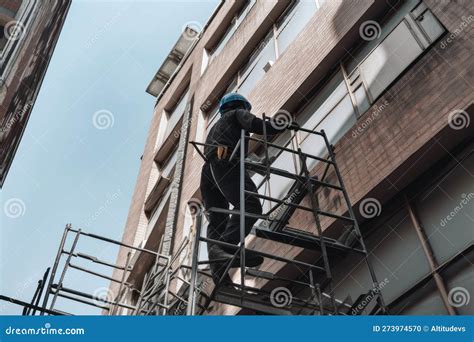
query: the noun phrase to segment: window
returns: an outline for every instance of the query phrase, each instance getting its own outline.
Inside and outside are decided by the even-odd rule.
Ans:
[[[343,64],[336,66],[333,76],[320,86],[311,100],[300,111],[296,116],[296,120],[302,127],[313,130],[324,129],[331,143],[335,144],[347,133],[356,122],[358,116],[368,110],[370,106],[397,77],[431,44],[435,41],[444,30],[434,16],[428,14],[429,10],[421,1],[411,0],[405,4],[384,24],[380,38],[376,41],[371,41],[358,48],[358,52]],[[235,91],[247,95],[265,73],[265,69],[279,54],[278,49],[283,51],[290,41],[296,36],[316,10],[320,7],[320,3],[311,1],[299,1],[292,4],[277,22],[276,27],[266,37],[257,47],[245,65],[231,81],[227,91]],[[298,138],[303,152],[323,157],[326,152],[324,141],[317,136],[298,132]],[[283,153],[275,159],[273,166],[293,171],[298,170],[298,160],[288,153]],[[271,196],[283,196],[291,185],[291,180],[274,177],[276,181],[270,183],[270,189],[275,188]],[[308,158],[308,169],[313,168],[318,161]],[[212,127],[214,117],[210,116],[209,127]],[[255,174],[254,179],[258,184],[259,176]],[[290,144],[288,136],[283,144]],[[285,35],[293,37],[288,40]],[[277,41],[275,45],[275,34]]]
[[[472,176],[474,172],[474,152],[457,162],[447,173],[443,178],[433,184],[416,198],[415,203],[416,211],[419,219],[426,233],[436,258],[439,263],[445,262],[454,256],[461,250],[472,244],[474,240],[474,234],[472,230],[474,214],[474,184]]]
[[[210,49],[209,55],[211,56],[210,61],[217,56],[233,35],[243,20],[247,15],[252,7],[256,2],[256,0],[247,0],[243,6],[235,15],[232,19],[225,33],[221,37],[217,44],[215,45],[213,49]]]
[[[0,51],[3,50],[6,45],[7,41],[8,41],[7,36],[6,38],[4,31],[5,33],[5,27],[2,25],[0,25]]]
[[[248,95],[260,79],[265,75],[267,64],[271,65],[275,62],[276,58],[275,43],[273,37],[273,32],[270,32],[254,51],[251,55],[246,65],[239,71],[238,78],[238,92],[245,96]]]
[[[152,212],[150,218],[148,225],[146,229],[145,241],[148,240],[149,235],[155,230],[157,232],[164,231],[170,200],[171,190],[170,186],[165,193],[161,198],[158,204]]]
[[[297,116],[296,121],[303,127],[312,130],[319,130],[324,129],[330,142],[334,144],[353,126],[356,121],[356,116],[347,87],[342,74],[341,70],[338,70],[318,93],[302,110]],[[326,147],[324,141],[319,136],[306,133],[307,134],[300,134],[301,148],[303,152],[318,156],[323,158],[326,151]],[[315,166],[316,160],[309,158],[308,163],[309,170]]]
[[[292,1],[290,5],[277,22],[271,28],[263,40],[256,46],[243,66],[232,79],[225,93],[235,91],[245,95],[249,95],[259,81],[271,67],[286,48],[296,37],[323,2],[320,0],[301,0],[299,1]]]
[[[343,64],[348,74],[348,81],[355,100],[359,115],[365,112],[393,82],[405,70],[438,38],[443,34],[444,28],[422,1],[412,0],[404,4],[382,27],[379,38],[365,43]]]
[[[299,0],[292,3],[279,20],[276,26],[276,39],[278,43],[278,52],[280,56],[291,43],[295,39],[298,34],[306,25],[318,9],[322,5],[323,1]]]
[[[356,114],[349,95],[348,89],[343,77],[342,73],[339,69],[321,89],[306,106],[302,108],[296,116],[296,121],[303,127],[312,130],[319,130],[324,129],[330,142],[334,144],[352,127],[356,120]],[[323,139],[319,136],[302,132],[297,133],[299,145],[303,152],[325,158],[326,146]],[[299,163],[299,159],[293,154],[289,152],[281,152],[272,163],[272,167],[279,168],[294,173],[298,173],[301,169]],[[280,176],[272,175],[270,182],[270,191],[272,197],[282,198],[286,193],[293,183],[292,179]],[[288,132],[278,138],[275,143],[296,150],[297,148],[295,139],[291,139],[291,134]],[[315,159],[310,158],[306,160],[308,168],[311,169],[317,164]],[[258,181],[258,176],[254,176],[254,180]]]
[[[4,49],[8,41],[8,36],[5,35],[6,31],[5,29],[10,25],[13,24],[16,19],[18,19],[19,14],[23,14],[19,12],[23,1],[11,1],[10,3],[4,1],[0,1],[0,52]]]
[[[471,144],[460,153],[449,152],[456,157],[446,168],[446,162],[441,160],[406,188],[407,194],[418,194],[411,198],[409,204],[404,204],[403,194],[384,204],[381,214],[378,218],[364,222],[361,227],[369,253],[369,257],[379,282],[389,279],[381,290],[391,314],[421,315],[448,314],[441,292],[434,280],[434,273],[429,265],[428,256],[424,252],[415,225],[408,213],[408,205],[413,210],[429,246],[433,252],[436,265],[434,271],[438,273],[448,292],[455,288],[472,288],[473,278],[472,264],[474,256],[472,245],[474,238],[471,227],[474,213],[474,183],[472,179],[472,173],[474,169],[474,157]],[[370,277],[362,258],[350,255],[335,266],[333,270],[333,277],[337,285],[335,289],[336,297],[343,299],[349,294],[348,302],[354,301],[362,291],[370,288]],[[473,313],[473,305],[462,305],[455,308],[458,314],[468,315]],[[452,215],[444,227],[443,219],[448,215]],[[473,194],[471,199],[468,194]]]
[[[169,135],[174,129],[177,123],[182,117],[186,108],[187,103],[189,94],[189,88],[183,92],[183,93],[174,108],[170,113],[167,113],[167,119],[168,119],[166,127],[165,138],[169,136]]]
[[[217,103],[208,111],[207,116],[206,133],[204,138],[203,136],[203,140],[205,140],[210,131],[211,128],[215,125],[218,120],[219,116],[219,104]]]
[[[171,178],[176,164],[177,156],[177,149],[176,147],[173,153],[172,151],[172,153],[168,159],[164,164],[160,171],[161,171],[160,177],[164,177],[169,179]]]
[[[446,283],[448,292],[456,288],[464,288],[470,290],[472,295],[472,290],[474,287],[474,269],[472,265],[474,261],[474,252],[472,249],[456,259],[442,271],[441,275]],[[467,300],[464,305],[459,305],[456,309],[459,314],[464,315],[474,315],[474,305]],[[457,303],[461,304],[459,301]]]
[[[257,187],[259,193],[268,196],[275,198],[283,198],[288,192],[294,182],[294,179],[273,174],[271,175],[270,180],[264,180],[264,178],[261,174],[255,173],[251,177]],[[297,162],[297,156],[292,153],[276,148],[270,146],[268,149],[268,156],[270,160],[273,160],[272,167],[281,169],[288,172],[297,173],[299,169]],[[285,132],[277,136],[274,143],[280,146],[284,146],[288,148],[296,150],[296,147],[294,139],[289,131],[285,131]],[[262,204],[264,213],[275,207],[276,203],[265,199]],[[258,160],[264,157],[263,155],[259,156],[251,155],[248,158]],[[278,215],[274,216],[275,220],[280,215],[284,214],[284,210],[280,210]]]
[[[419,288],[412,294],[401,300],[393,309],[391,313],[398,315],[449,315],[443,303],[441,296],[437,290],[434,280],[430,280]]]
[[[196,131],[195,141],[199,143],[204,143],[207,135],[205,134],[207,133],[206,128],[206,114],[201,110],[200,110],[198,115]],[[193,151],[193,156],[197,154],[196,148],[194,148]],[[203,150],[202,146],[197,146],[202,152]]]
[[[368,110],[370,106],[395,79],[433,42],[438,38],[442,31],[435,27],[441,27],[435,17],[427,15],[429,11],[423,3],[418,1],[410,1],[402,8],[384,25],[384,31],[378,43],[368,42],[369,50],[365,45],[358,50],[364,52],[365,56],[355,55],[343,65],[338,66],[334,74],[324,85],[320,86],[314,97],[296,116],[296,120],[302,127],[313,130],[319,130],[324,129],[330,142],[334,144],[346,134],[356,122],[357,116]],[[300,146],[304,152],[322,157],[326,152],[324,141],[317,136],[298,132]],[[298,12],[304,8],[308,11],[309,1],[302,4],[298,2],[283,15],[281,27],[277,37],[281,35],[291,23],[293,19],[298,17]],[[297,161],[283,154],[273,163],[284,165],[286,170],[293,169],[298,170]],[[420,36],[414,36],[415,19],[424,23],[426,35],[421,36],[421,29],[418,29]],[[290,188],[291,182],[280,179],[279,190],[271,195],[284,194],[284,190]],[[308,159],[308,168],[312,169],[316,165],[317,161],[313,159]],[[420,45],[420,37],[424,37],[425,45]],[[238,81],[239,92],[242,86]]]

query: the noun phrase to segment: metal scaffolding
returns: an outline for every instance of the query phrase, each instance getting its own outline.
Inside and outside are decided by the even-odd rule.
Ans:
[[[225,261],[225,275],[240,258],[240,282],[222,283],[224,276],[221,277],[210,295],[205,298],[202,312],[208,309],[211,302],[218,302],[265,314],[286,315],[291,314],[348,315],[371,314],[386,314],[387,310],[372,266],[335,157],[334,149],[324,131],[316,131],[300,128],[301,132],[319,137],[323,143],[326,151],[318,156],[303,152],[299,144],[294,148],[279,145],[269,141],[264,124],[262,137],[248,136],[242,129],[240,139],[229,159],[239,164],[240,170],[240,210],[230,210],[219,208],[211,208],[207,211],[240,216],[240,242],[235,245],[202,236],[202,212],[197,220],[190,280],[187,315],[197,315],[196,306],[201,299],[198,283],[199,265],[208,265],[223,260],[199,260],[200,243],[215,244],[234,251],[232,259]],[[339,258],[349,253],[362,255],[368,268],[373,286],[351,303],[335,298],[331,263],[334,258]],[[309,263],[265,252],[250,249],[246,246],[245,231],[245,217],[250,217],[266,221],[266,227],[256,226],[252,232],[259,238],[318,252],[320,256],[316,263]],[[276,198],[260,192],[254,193],[245,189],[244,175],[246,171],[262,174],[265,181],[269,183],[272,176],[284,177],[294,182],[285,198]],[[275,305],[273,297],[275,293],[247,285],[245,280],[249,277],[260,279],[268,284],[275,282],[279,284],[284,283],[290,286],[306,287],[310,294],[307,298],[297,298],[292,296],[290,305],[285,306]],[[280,262],[299,270],[304,270],[305,280],[289,279],[275,274],[246,267],[245,256],[249,251],[257,255]],[[346,215],[322,209],[316,192],[326,190],[340,193],[348,211]],[[269,148],[291,154],[299,161],[300,169],[296,174],[273,166],[268,152]],[[296,209],[312,213],[314,224],[314,232],[289,227],[288,222]],[[269,211],[259,215],[245,211],[245,195],[251,195],[274,204]],[[323,218],[341,222],[345,230],[341,237],[337,240],[324,235],[325,231],[321,223]],[[252,145],[257,148],[261,147],[265,157],[260,162],[245,157],[245,145]],[[307,160],[313,159],[321,167],[322,177],[317,177],[309,170]],[[205,161],[206,157],[200,149],[207,144],[190,142]],[[331,168],[337,179],[336,184],[326,180]],[[311,206],[300,204],[305,197]],[[264,116],[264,121],[269,120]]]
[[[65,229],[52,267],[47,269],[42,279],[38,282],[38,286],[30,303],[9,297],[1,295],[0,299],[23,307],[23,315],[70,315],[73,314],[56,308],[58,297],[101,309],[111,315],[118,315],[123,314],[120,310],[127,309],[127,314],[147,314],[157,307],[163,309],[167,306],[167,296],[161,295],[155,296],[150,304],[153,293],[161,294],[163,288],[167,290],[170,261],[170,257],[157,252],[137,247],[94,234],[85,232],[80,229],[73,229],[69,223]],[[119,284],[117,293],[113,299],[88,293],[63,286],[67,273],[71,269],[86,273],[95,277]],[[79,252],[78,247],[81,237],[93,239],[108,244],[112,244],[128,250],[125,264],[121,265],[110,263],[94,256]],[[132,251],[149,254],[155,258],[147,284],[153,281],[152,293],[143,293],[135,289],[133,285],[127,282],[127,277],[133,269],[132,258]],[[122,271],[121,279],[117,279],[77,264],[73,261],[81,259],[94,265],[100,265],[113,269]],[[137,292],[139,299],[136,305],[131,305],[124,302],[123,298],[131,297],[133,292]],[[69,238],[73,238],[71,247],[67,249],[66,244]],[[167,313],[163,311],[158,313]]]

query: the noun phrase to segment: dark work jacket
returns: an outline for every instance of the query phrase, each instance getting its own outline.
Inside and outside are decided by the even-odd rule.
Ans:
[[[216,147],[211,145],[221,145],[229,147],[228,156],[229,158],[241,136],[241,130],[244,129],[247,137],[250,133],[263,134],[263,124],[265,124],[267,135],[274,135],[280,132],[286,128],[277,129],[272,126],[270,122],[265,122],[248,111],[244,109],[237,109],[224,112],[221,117],[211,129],[207,137],[204,151],[206,158],[211,159],[216,156]],[[245,150],[245,155],[247,155],[248,149],[248,139],[246,139]],[[240,156],[240,150],[236,152],[236,157]]]

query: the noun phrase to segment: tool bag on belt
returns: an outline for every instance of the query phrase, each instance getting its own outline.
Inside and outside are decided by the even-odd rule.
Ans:
[[[231,152],[229,147],[228,146],[215,144],[216,145],[210,145],[206,146],[207,151],[205,151],[205,155],[208,160],[213,160],[211,159],[220,160],[227,160],[230,158]]]
[[[218,160],[222,160],[225,159],[225,160],[229,158],[229,150],[227,146],[219,145],[221,146],[217,146],[215,152],[216,150],[216,156]]]

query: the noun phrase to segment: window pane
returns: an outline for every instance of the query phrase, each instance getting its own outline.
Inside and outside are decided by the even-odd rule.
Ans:
[[[287,17],[283,20],[279,29],[281,30],[277,37],[279,53],[282,54],[284,50],[288,47],[298,34],[306,25],[312,17],[317,10],[317,6],[316,1],[310,0],[297,1],[298,2],[294,8],[290,11]]]
[[[354,92],[356,103],[359,113],[359,115],[363,115],[362,114],[369,109],[370,105],[364,88],[361,84]]]
[[[356,121],[356,117],[352,103],[345,83],[342,78],[342,74],[338,72],[332,78],[316,96],[310,102],[297,117],[298,123],[304,128],[312,130],[319,130],[324,129],[330,142],[334,144],[353,126]],[[327,152],[326,146],[324,141],[321,137],[317,135],[300,132],[300,136],[302,140],[301,147],[303,152],[317,156],[324,157]],[[307,159],[309,169],[313,168],[316,164],[315,159]]]
[[[196,139],[195,137],[196,142],[203,143],[206,137],[204,136],[205,134],[206,122],[205,113],[204,113],[201,111],[200,110],[198,117],[196,132]],[[203,146],[199,146],[200,150],[202,147]]]
[[[270,180],[270,188],[271,196],[277,198],[282,198],[290,187],[294,180],[290,178],[274,175],[272,173]],[[273,167],[284,170],[293,174],[297,172],[293,158],[294,154],[286,151],[283,151],[278,157],[272,164],[272,168]],[[292,147],[287,145],[288,149]]]
[[[198,260],[200,261],[209,260],[207,242],[201,241],[199,247],[199,253]],[[209,222],[208,221],[206,215],[202,215],[202,220],[201,237],[207,238],[207,230]],[[201,269],[205,269],[209,268],[209,265],[205,264],[197,266]]]
[[[404,293],[430,272],[428,263],[420,244],[418,237],[406,210],[404,208],[387,221],[381,216],[380,223],[371,235],[366,239],[367,248],[370,253],[369,257],[379,281],[386,278],[390,281],[382,290],[385,300],[389,303]]]
[[[416,40],[405,22],[401,22],[387,37],[360,65],[360,70],[367,84],[368,89],[374,101],[396,78],[396,77],[412,63],[423,51]]]
[[[430,10],[426,9],[421,16],[417,18],[417,22],[424,32],[428,37],[431,43],[441,36],[444,32],[444,28]]]
[[[171,192],[171,188],[169,188],[162,197],[159,203],[151,214],[151,218],[147,226],[146,235],[146,239],[148,239],[149,234],[154,230],[158,231],[164,229],[166,221],[166,217],[168,210],[169,199]]]
[[[208,134],[210,130],[217,122],[220,117],[218,107],[217,105],[209,114],[208,122],[207,124],[206,137],[203,139],[206,139]]]
[[[369,259],[374,269],[378,282],[384,284],[380,288],[385,301],[389,304],[410,289],[430,272],[429,266],[418,239],[416,232],[412,226],[406,210],[401,210],[390,218],[389,214],[384,215],[384,208],[382,208],[382,214],[375,223],[376,228],[365,238],[366,245],[369,252]],[[372,286],[372,281],[366,264],[362,256],[350,254],[333,267],[333,273],[336,298],[345,299],[350,303],[356,300],[359,295],[368,293]],[[364,226],[360,230],[366,230]]]
[[[242,80],[238,92],[245,96],[249,94],[253,89],[256,85],[259,80],[264,76],[265,72],[263,68],[269,61],[275,61],[275,53],[274,42],[272,38],[270,37],[263,48],[256,56],[253,62],[246,67],[246,70],[242,76]]]
[[[233,35],[241,23],[247,15],[252,7],[256,0],[249,0],[244,6],[236,15],[233,19],[220,41],[217,45],[212,52],[212,57],[216,57]]]
[[[228,28],[226,32],[214,50],[214,51],[211,52],[212,56],[213,57],[217,56],[226,44],[236,30],[237,28],[237,26],[233,21]]]
[[[176,124],[183,115],[186,107],[189,93],[189,89],[188,91],[187,89],[173,110],[168,116],[169,117],[167,125],[167,129],[165,135],[167,138],[170,133],[174,129]]]
[[[356,116],[349,95],[346,95],[342,101],[338,104],[322,122],[316,126],[316,130],[324,130],[331,144],[335,144],[356,122]],[[318,135],[313,134],[309,134],[307,138],[302,142],[301,147],[303,152],[317,156],[324,157],[327,153],[327,149],[323,138]],[[307,165],[310,170],[316,165],[317,161],[314,159],[307,159]]]
[[[471,296],[474,292],[474,267],[472,267],[474,260],[474,251],[471,251],[460,258],[443,271],[441,275],[446,284],[448,293],[452,291],[451,295],[452,301],[459,306],[455,308],[460,315],[474,315],[474,302],[471,298],[468,302],[466,296],[464,296],[465,292],[462,288],[466,289]]]
[[[346,65],[346,69],[349,74],[353,71],[376,46],[387,37],[396,26],[398,26],[403,19],[420,1],[418,0],[408,0],[403,2],[398,9],[388,21],[382,25],[380,35],[381,36],[370,41],[366,41],[352,54],[351,59],[347,61]]]
[[[415,204],[417,214],[425,230],[438,262],[441,263],[452,257],[467,246],[473,242],[474,238],[473,222],[474,218],[474,179],[472,176],[474,173],[474,155],[473,153],[454,167],[443,179],[425,192],[417,197]]]
[[[372,281],[366,264],[361,255],[351,254],[332,267],[332,271],[334,287],[334,294],[337,299],[344,300],[350,304],[353,304],[360,295],[367,294],[372,287]],[[383,279],[379,279],[381,282]]]
[[[330,80],[310,101],[297,116],[297,122],[305,128],[312,129],[328,114],[347,93],[347,89],[343,80],[342,74],[338,71]],[[304,138],[305,134],[300,134]]]
[[[175,166],[177,158],[177,149],[175,149],[175,150],[166,162],[166,163],[163,167],[161,172],[161,176],[166,177],[164,178],[169,178],[170,174],[172,170]]]
[[[234,77],[230,84],[229,85],[226,89],[225,93],[235,92],[237,87],[237,77]]]
[[[408,297],[403,299],[393,310],[392,314],[400,315],[447,315],[448,313],[444,305],[441,297],[433,280],[431,280]]]
[[[342,81],[337,88],[330,95],[304,123],[303,127],[310,129],[315,128],[324,118],[324,117],[328,115],[341,100],[343,98],[347,95],[347,89],[345,84]]]

